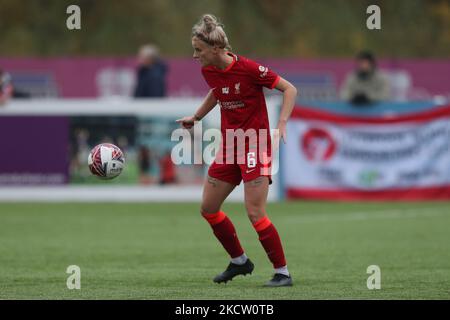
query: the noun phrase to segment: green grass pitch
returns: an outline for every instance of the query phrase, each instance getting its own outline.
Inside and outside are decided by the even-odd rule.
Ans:
[[[261,287],[272,275],[272,268],[245,213],[243,204],[225,204],[223,209],[233,221],[245,251],[256,265],[252,276],[239,276],[225,285],[216,285],[211,279],[228,265],[228,257],[213,235],[209,226],[198,213],[198,204],[175,203],[141,204],[6,204],[0,204],[0,299],[450,299],[450,203],[442,202],[412,203],[374,203],[284,202],[268,204],[269,216],[279,231],[284,245],[289,268],[294,280],[294,286],[286,288],[267,288]],[[66,267],[77,264],[81,269],[81,290],[69,290],[66,286]],[[366,272],[368,265],[378,265],[381,269],[381,290],[368,290],[366,284],[369,276]]]

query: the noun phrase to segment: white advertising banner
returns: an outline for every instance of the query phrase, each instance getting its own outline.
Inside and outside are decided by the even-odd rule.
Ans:
[[[288,198],[301,198],[347,200],[391,200],[450,199],[450,105],[419,113],[386,118],[359,118],[333,114],[308,108],[297,107],[287,128],[288,140],[282,159],[284,172],[283,178]]]

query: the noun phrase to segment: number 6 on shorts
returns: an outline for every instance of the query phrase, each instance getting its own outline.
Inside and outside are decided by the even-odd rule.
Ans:
[[[256,156],[255,152],[248,152],[247,155],[247,167],[250,168],[254,168],[256,165]]]

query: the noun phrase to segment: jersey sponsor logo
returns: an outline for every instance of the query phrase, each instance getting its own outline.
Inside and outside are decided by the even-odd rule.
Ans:
[[[237,94],[240,94],[240,82],[239,82],[235,84],[235,92],[233,93]]]
[[[233,109],[246,107],[244,102],[239,100],[233,101],[221,101],[218,99],[217,101],[221,108],[226,109]]]
[[[248,170],[247,168],[246,173],[247,174],[255,170],[256,169],[252,169]]]
[[[229,94],[229,87],[223,87],[222,90],[222,94]]]

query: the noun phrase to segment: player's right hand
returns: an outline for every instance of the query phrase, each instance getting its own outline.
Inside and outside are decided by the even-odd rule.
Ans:
[[[188,129],[192,128],[194,126],[195,118],[194,116],[189,116],[178,119],[175,121],[180,124],[183,128]]]

